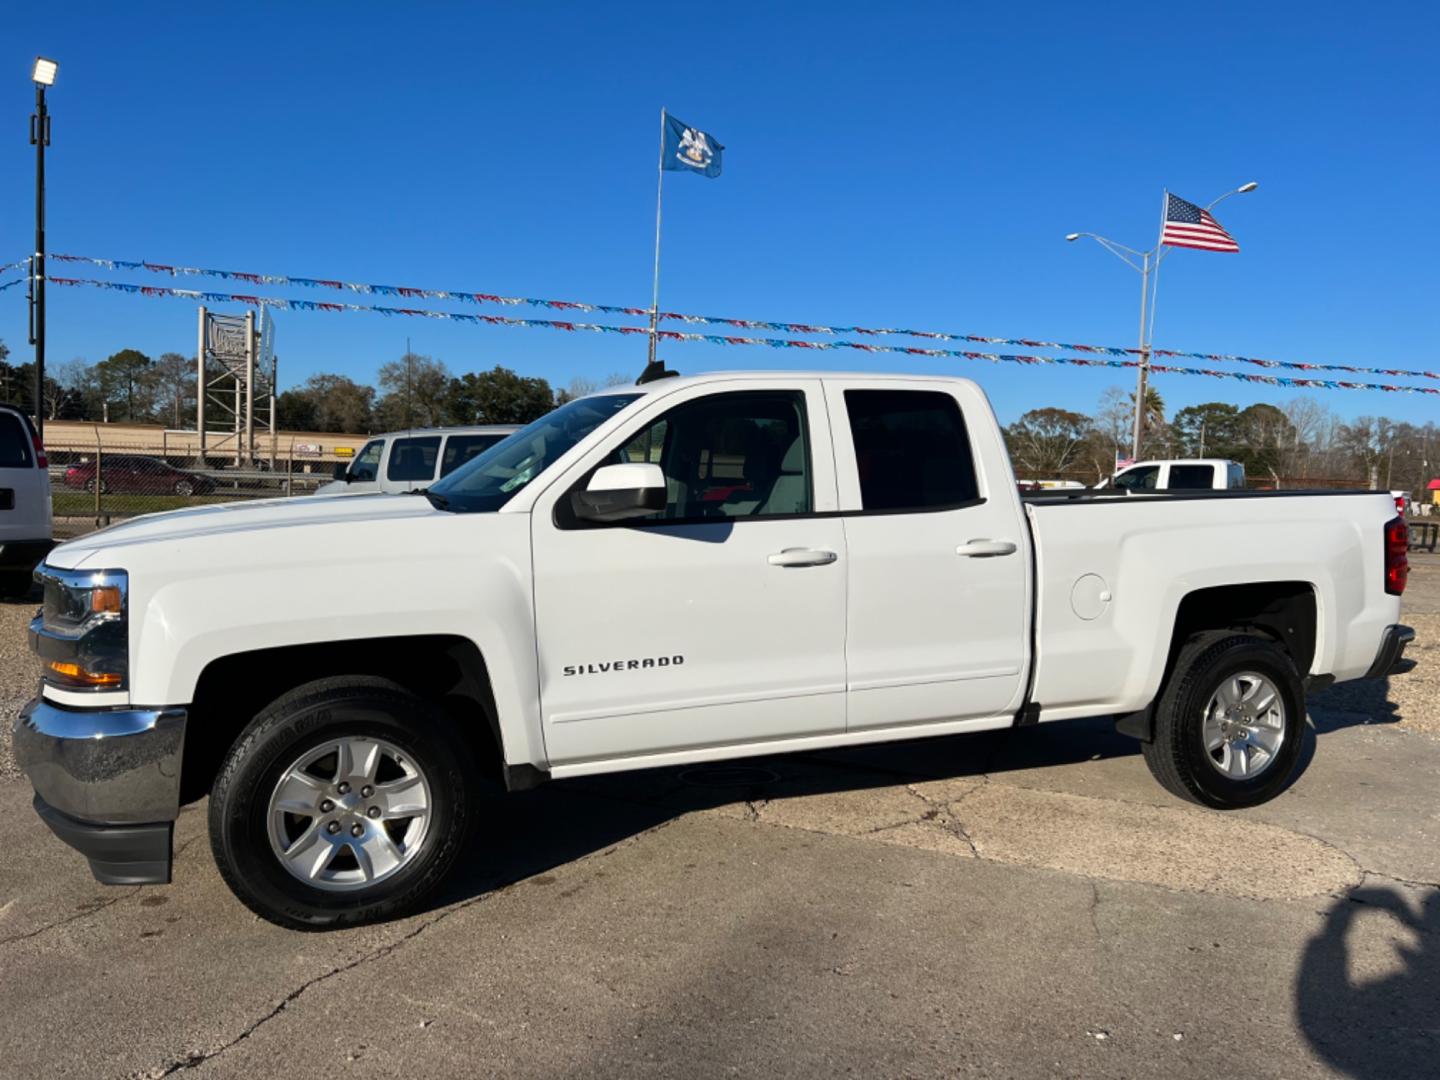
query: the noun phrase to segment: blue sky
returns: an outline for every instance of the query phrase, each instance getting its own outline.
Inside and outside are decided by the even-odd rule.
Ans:
[[[672,173],[666,179],[663,309],[765,319],[928,328],[980,334],[1132,345],[1138,313],[1138,276],[1093,244],[1065,244],[1065,232],[1091,229],[1138,248],[1154,243],[1164,187],[1200,203],[1253,178],[1261,187],[1216,209],[1242,254],[1174,253],[1163,265],[1156,328],[1157,346],[1321,362],[1440,369],[1440,283],[1427,222],[1440,170],[1440,81],[1433,76],[1440,21],[1434,4],[1297,4],[798,4],[28,4],[7,11],[0,70],[11,73],[0,154],[0,263],[25,256],[32,240],[33,152],[24,137],[34,54],[59,59],[49,168],[50,250],[272,273],[646,306],[650,299],[658,116],[662,104],[726,144],[724,176],[714,181]],[[428,320],[281,312],[277,318],[282,387],[325,369],[365,379],[411,344],[459,371],[504,364],[557,382],[643,367],[644,339],[465,326]],[[678,344],[662,352],[681,371],[782,365],[962,372],[980,379],[1006,421],[1038,404],[1090,411],[1106,386],[1132,384],[1132,374]],[[118,349],[194,351],[194,304],[52,287],[49,360],[100,359]],[[1166,403],[1284,401],[1294,392],[1203,378],[1159,377]],[[1345,416],[1378,412],[1422,423],[1438,413],[1436,398],[1328,391],[1316,396]],[[0,339],[25,358],[23,287],[0,293]],[[225,282],[112,274],[113,279],[227,291]]]

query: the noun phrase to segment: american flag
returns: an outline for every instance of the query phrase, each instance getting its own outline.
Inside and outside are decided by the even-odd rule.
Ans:
[[[1205,210],[1174,195],[1167,193],[1165,215],[1160,242],[1171,246],[1221,252],[1239,252],[1239,246],[1226,230]]]

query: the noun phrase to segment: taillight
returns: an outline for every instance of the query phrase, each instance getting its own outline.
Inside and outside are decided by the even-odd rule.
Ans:
[[[1403,594],[1407,582],[1409,569],[1408,558],[1408,530],[1405,520],[1400,516],[1386,523],[1384,535],[1385,579],[1385,593],[1397,596]]]
[[[41,436],[37,433],[32,433],[33,446],[36,455],[39,468],[48,468],[48,459],[42,441]]]
[[[1397,513],[1401,514],[1403,516],[1405,512],[1405,496],[1397,496],[1395,499]]]

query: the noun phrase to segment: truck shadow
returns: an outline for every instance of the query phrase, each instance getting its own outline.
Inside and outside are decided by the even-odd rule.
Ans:
[[[1324,927],[1306,946],[1295,983],[1295,1003],[1298,1025],[1318,1057],[1345,1074],[1363,1080],[1434,1074],[1436,1053],[1440,1050],[1440,902],[1440,889],[1432,888],[1420,899],[1418,894],[1361,885],[1335,900],[1326,913]]]
[[[1403,719],[1398,706],[1391,698],[1391,678],[1364,679],[1343,683],[1310,695],[1307,701],[1316,730],[1321,734],[1347,727],[1397,723]]]
[[[548,783],[534,790],[493,798],[484,812],[485,825],[463,867],[432,902],[440,907],[513,885],[615,845],[690,813],[724,808],[741,817],[748,803],[806,795],[859,792],[909,783],[986,776],[999,779],[1009,773],[1080,765],[1090,769],[1107,760],[1137,757],[1140,743],[1115,732],[1110,718],[1095,719],[807,753],[753,758],[696,766],[658,769]],[[1317,740],[1308,735],[1298,777],[1308,766]]]

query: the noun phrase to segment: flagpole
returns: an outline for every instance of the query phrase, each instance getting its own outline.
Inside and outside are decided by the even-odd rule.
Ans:
[[[659,148],[657,163],[657,197],[653,286],[649,333],[648,362],[653,364],[656,358],[661,237],[661,223],[663,200],[664,151],[666,119],[666,109],[662,107],[661,118]]]

